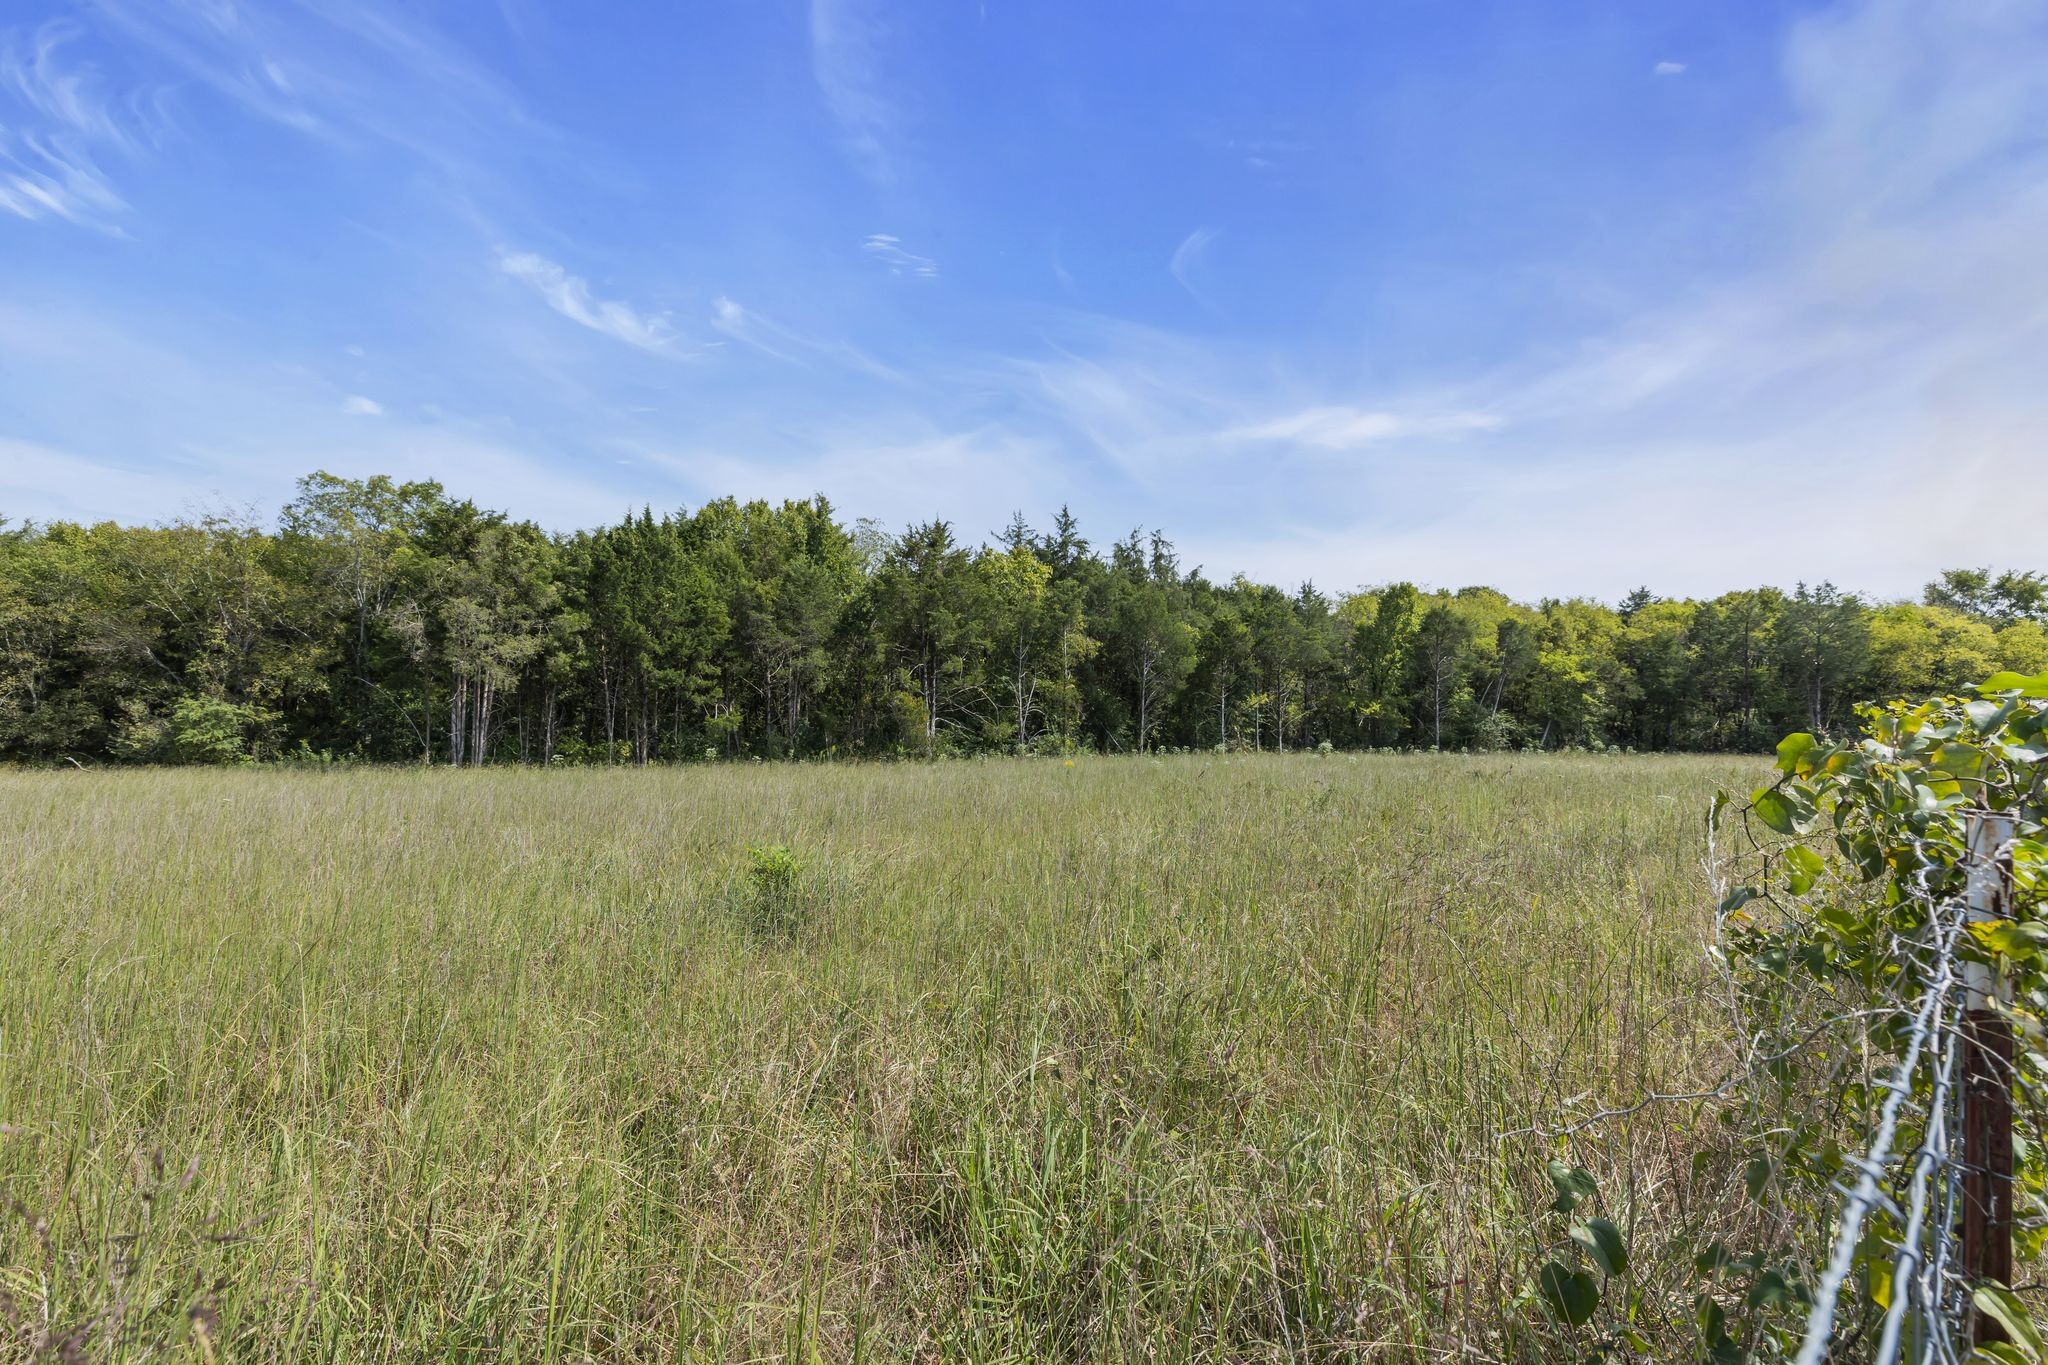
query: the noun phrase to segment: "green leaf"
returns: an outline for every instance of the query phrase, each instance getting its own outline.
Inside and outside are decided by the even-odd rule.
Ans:
[[[1845,939],[1854,939],[1863,931],[1863,922],[1855,913],[1846,907],[1832,905],[1821,908],[1815,915],[1815,921]]]
[[[1606,1275],[1613,1277],[1625,1273],[1629,1258],[1624,1239],[1615,1224],[1604,1218],[1593,1218],[1572,1227],[1569,1233],[1572,1239],[1587,1250]]]
[[[2024,675],[2010,671],[2003,671],[1993,675],[1980,684],[1977,689],[1980,694],[2024,690],[2032,680]]]
[[[1752,808],[1763,823],[1774,831],[1788,835],[1796,833],[1796,824],[1792,804],[1776,789],[1761,789],[1752,796]]]
[[[1794,870],[1788,884],[1789,891],[1795,896],[1805,894],[1813,885],[1825,868],[1825,862],[1818,853],[1803,845],[1796,845],[1785,849],[1784,857]]]
[[[1559,1317],[1572,1326],[1584,1325],[1593,1315],[1600,1300],[1600,1288],[1592,1276],[1582,1271],[1573,1271],[1560,1262],[1550,1261],[1541,1268],[1538,1275],[1538,1289],[1545,1301]]]
[[[1874,1305],[1881,1309],[1888,1309],[1892,1303],[1894,1283],[1894,1266],[1889,1257],[1866,1253],[1865,1248],[1859,1247],[1858,1255],[1866,1260],[1863,1267],[1867,1290]]]
[[[1754,900],[1761,894],[1756,888],[1749,886],[1739,886],[1732,889],[1720,904],[1719,911],[1723,914],[1728,914]]]
[[[1971,1361],[1986,1360],[1997,1362],[2001,1365],[2028,1365],[2029,1358],[2013,1347],[2005,1343],[1986,1343],[1975,1347],[1975,1353],[1969,1358]]]
[[[1972,936],[1986,949],[2017,961],[2023,961],[2039,956],[2043,949],[2048,949],[2048,924],[2000,920],[1969,925]]]
[[[1932,755],[1931,766],[1936,770],[1959,777],[1974,777],[1981,771],[1984,760],[1984,750],[1974,745],[1957,741],[1946,741]]]
[[[2002,1327],[2010,1343],[2029,1362],[2041,1362],[2044,1350],[2043,1341],[2025,1305],[2010,1291],[1995,1285],[1983,1285],[1973,1292],[1972,1301],[1976,1308]]]
[[[2019,708],[2017,698],[2001,703],[1981,700],[1966,703],[1963,709],[1971,724],[1981,737],[1989,737],[2002,728]]]
[[[1582,1168],[1570,1166],[1553,1159],[1546,1163],[1547,1173],[1558,1194],[1551,1207],[1555,1212],[1570,1213],[1582,1198],[1591,1198],[1597,1196],[1597,1183],[1591,1175]]]
[[[1750,1308],[1782,1307],[1795,1301],[1796,1296],[1793,1287],[1778,1269],[1770,1268],[1762,1271],[1754,1281],[1747,1297],[1747,1303]]]
[[[1701,1339],[1713,1350],[1718,1351],[1720,1347],[1732,1344],[1726,1330],[1726,1311],[1709,1295],[1701,1294],[1697,1300],[1696,1311]]]
[[[1744,1174],[1745,1186],[1751,1200],[1759,1200],[1774,1174],[1774,1164],[1768,1156],[1759,1155],[1746,1164]]]
[[[1789,774],[1797,771],[1799,759],[1816,746],[1817,741],[1811,733],[1799,732],[1786,736],[1777,746],[1778,769]]]

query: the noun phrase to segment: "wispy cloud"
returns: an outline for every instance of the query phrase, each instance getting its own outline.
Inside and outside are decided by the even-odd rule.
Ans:
[[[383,143],[432,166],[456,201],[483,198],[498,187],[502,148],[515,140],[523,155],[579,166],[601,160],[594,149],[575,145],[558,129],[530,114],[509,84],[420,17],[422,8],[379,0],[316,0],[294,5],[253,5],[221,0],[93,0],[91,11],[106,29],[251,115],[343,149]]]
[[[877,378],[899,383],[904,376],[849,343],[824,340],[787,327],[723,295],[713,301],[711,326],[725,335],[761,353],[790,364],[804,366],[819,362],[843,366]]]
[[[780,329],[772,329],[761,319],[730,298],[720,295],[714,300],[711,324],[715,329],[771,357],[795,364],[804,363],[788,350],[778,346],[776,333]]]
[[[825,493],[845,516],[874,516],[892,527],[932,518],[951,520],[968,539],[994,533],[1012,509],[1044,500],[1047,489],[1073,487],[1077,477],[1056,441],[994,422],[953,429],[911,412],[889,412],[854,419],[834,418],[794,425],[764,440],[758,431],[750,446],[736,437],[699,448],[637,450],[637,457],[678,477],[698,497],[732,495],[778,499]]]
[[[0,128],[0,209],[27,219],[55,218],[109,232],[116,231],[112,218],[128,207],[87,154],[59,139],[43,139],[30,136],[13,137]]]
[[[1302,138],[1276,133],[1270,135],[1249,137],[1237,136],[1222,138],[1220,145],[1223,150],[1239,158],[1245,167],[1256,172],[1269,173],[1280,171],[1291,161],[1297,158],[1308,148]]]
[[[1361,381],[1317,404],[1273,414],[1273,393],[1306,387],[1288,372],[1288,351],[1110,330],[1035,368],[1048,409],[1113,458],[1199,558],[1342,586],[1413,574],[1446,584],[1491,580],[1514,592],[1618,592],[1645,578],[1668,591],[1718,591],[1743,578],[1832,578],[1877,592],[1908,592],[1943,562],[2030,562],[2039,556],[2037,516],[2023,500],[1970,501],[1967,515],[1913,504],[1926,470],[1991,486],[2040,476],[2048,403],[2037,377],[2048,370],[2048,142],[2048,26],[2030,6],[1935,10],[1906,0],[1868,0],[1818,13],[1793,26],[1783,63],[1795,117],[1763,150],[1743,189],[1770,243],[1730,269],[1663,280],[1618,324],[1483,370],[1436,369],[1423,387]],[[1275,496],[1246,467],[1240,443],[1250,438],[1311,450],[1374,449],[1376,459],[1290,464]],[[1791,537],[1752,510],[1758,487],[1786,505],[1841,508]],[[1914,525],[1914,555],[1872,528]],[[1608,535],[1614,526],[1658,527],[1654,537]],[[1367,373],[1384,363],[1365,351],[1351,361]],[[1191,234],[1183,266],[1206,244]]]
[[[156,522],[207,496],[272,509],[285,502],[296,476],[320,467],[353,477],[385,472],[403,478],[436,478],[494,505],[560,530],[594,524],[663,489],[621,484],[607,470],[565,463],[528,433],[499,419],[435,410],[427,420],[354,416],[314,369],[283,364],[229,336],[212,336],[183,318],[174,325],[53,304],[29,306],[0,297],[0,372],[20,381],[0,422],[0,511],[8,515]],[[27,433],[64,430],[60,445]],[[156,434],[152,441],[136,441],[137,430]]]
[[[1213,227],[1199,227],[1186,235],[1173,252],[1169,262],[1169,270],[1173,277],[1188,293],[1204,303],[1209,302],[1197,287],[1194,276],[1202,265],[1206,252],[1221,234],[1221,230]]]
[[[1684,74],[1688,69],[1688,65],[1682,62],[1667,60],[1656,62],[1653,68],[1653,74],[1662,77],[1669,77]]]
[[[878,182],[887,183],[897,178],[896,160],[892,146],[900,116],[895,102],[884,91],[881,74],[884,23],[873,0],[812,0],[809,21],[813,74],[826,105],[839,125],[848,150],[866,175]]]
[[[595,297],[587,281],[552,261],[531,252],[500,251],[499,266],[505,274],[529,286],[555,311],[587,328],[643,350],[675,357],[684,354],[679,336],[665,314],[643,312],[624,302]]]
[[[343,400],[342,408],[344,412],[354,415],[376,417],[384,415],[383,406],[371,398],[361,395],[350,395]]]
[[[863,240],[862,249],[870,258],[884,265],[897,275],[936,279],[939,272],[936,262],[930,258],[905,250],[897,236],[879,233],[870,235]]]
[[[129,208],[99,164],[101,155],[134,155],[155,135],[161,119],[158,91],[139,90],[119,113],[93,66],[71,60],[67,48],[81,36],[77,24],[55,19],[34,30],[0,31],[0,210],[28,219],[54,219],[116,233],[115,219]]]
[[[112,115],[95,70],[88,64],[68,64],[62,50],[81,36],[77,24],[64,20],[51,20],[31,32],[18,29],[0,36],[0,88],[24,109],[67,131],[115,144],[127,145],[128,136]]]
[[[1316,406],[1226,433],[1232,439],[1302,445],[1328,450],[1354,450],[1403,438],[1437,438],[1500,430],[1504,421],[1496,415],[1482,412],[1452,412],[1417,415],[1344,406]]]

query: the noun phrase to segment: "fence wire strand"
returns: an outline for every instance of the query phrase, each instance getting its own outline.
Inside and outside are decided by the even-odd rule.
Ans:
[[[1886,1093],[1870,1143],[1863,1153],[1846,1163],[1858,1172],[1853,1184],[1836,1184],[1842,1202],[1828,1263],[1816,1282],[1796,1365],[1820,1365],[1841,1345],[1843,1289],[1853,1271],[1871,1213],[1880,1209],[1897,1222],[1900,1234],[1891,1254],[1890,1290],[1870,1359],[1874,1365],[1893,1365],[1909,1356],[1920,1365],[1962,1365],[1974,1352],[1969,1339],[1971,1288],[1960,1272],[1956,1241],[1963,1205],[1964,1161],[1958,1147],[1963,1129],[1961,1072],[1970,1042],[1966,1020],[1972,985],[1959,954],[1973,912],[1966,896],[1923,896],[1928,911],[1923,935],[1895,943],[1896,959],[1911,964],[1922,990],[1903,1034],[1900,1061],[1880,1083]],[[1905,1152],[1894,1151],[1909,1108],[1920,1116],[1920,1140]],[[1917,1081],[1926,1082],[1925,1107],[1913,1099]]]

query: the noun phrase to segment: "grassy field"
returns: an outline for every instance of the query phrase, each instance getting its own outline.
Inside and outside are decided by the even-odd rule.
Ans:
[[[9,1358],[310,1360],[1539,1359],[1545,1350],[1518,1299],[1539,1249],[1545,1145],[1494,1135],[1584,1105],[1694,1081],[1718,1064],[1706,985],[1703,811],[1715,785],[1753,786],[1762,764],[1688,757],[1303,756],[611,771],[0,772],[0,1265]],[[1655,1112],[1582,1139],[1572,1157],[1648,1200],[1715,1177],[1695,1135]],[[791,849],[757,871],[750,844]]]

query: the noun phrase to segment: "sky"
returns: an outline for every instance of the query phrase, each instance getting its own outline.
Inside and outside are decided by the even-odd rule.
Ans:
[[[140,522],[246,506],[269,518],[309,470],[440,479],[451,492],[562,531],[721,497],[829,497],[845,518],[946,519],[971,543],[1069,504],[1101,546],[1137,527],[1164,529],[1189,566],[1335,592],[1403,578],[1443,588],[1486,582],[1520,597],[1694,594],[1823,578],[1880,596],[1908,596],[1946,565],[2048,568],[2048,12],[2041,0],[1327,0],[716,1],[590,5],[518,0],[11,0],[0,6],[0,516]]]

